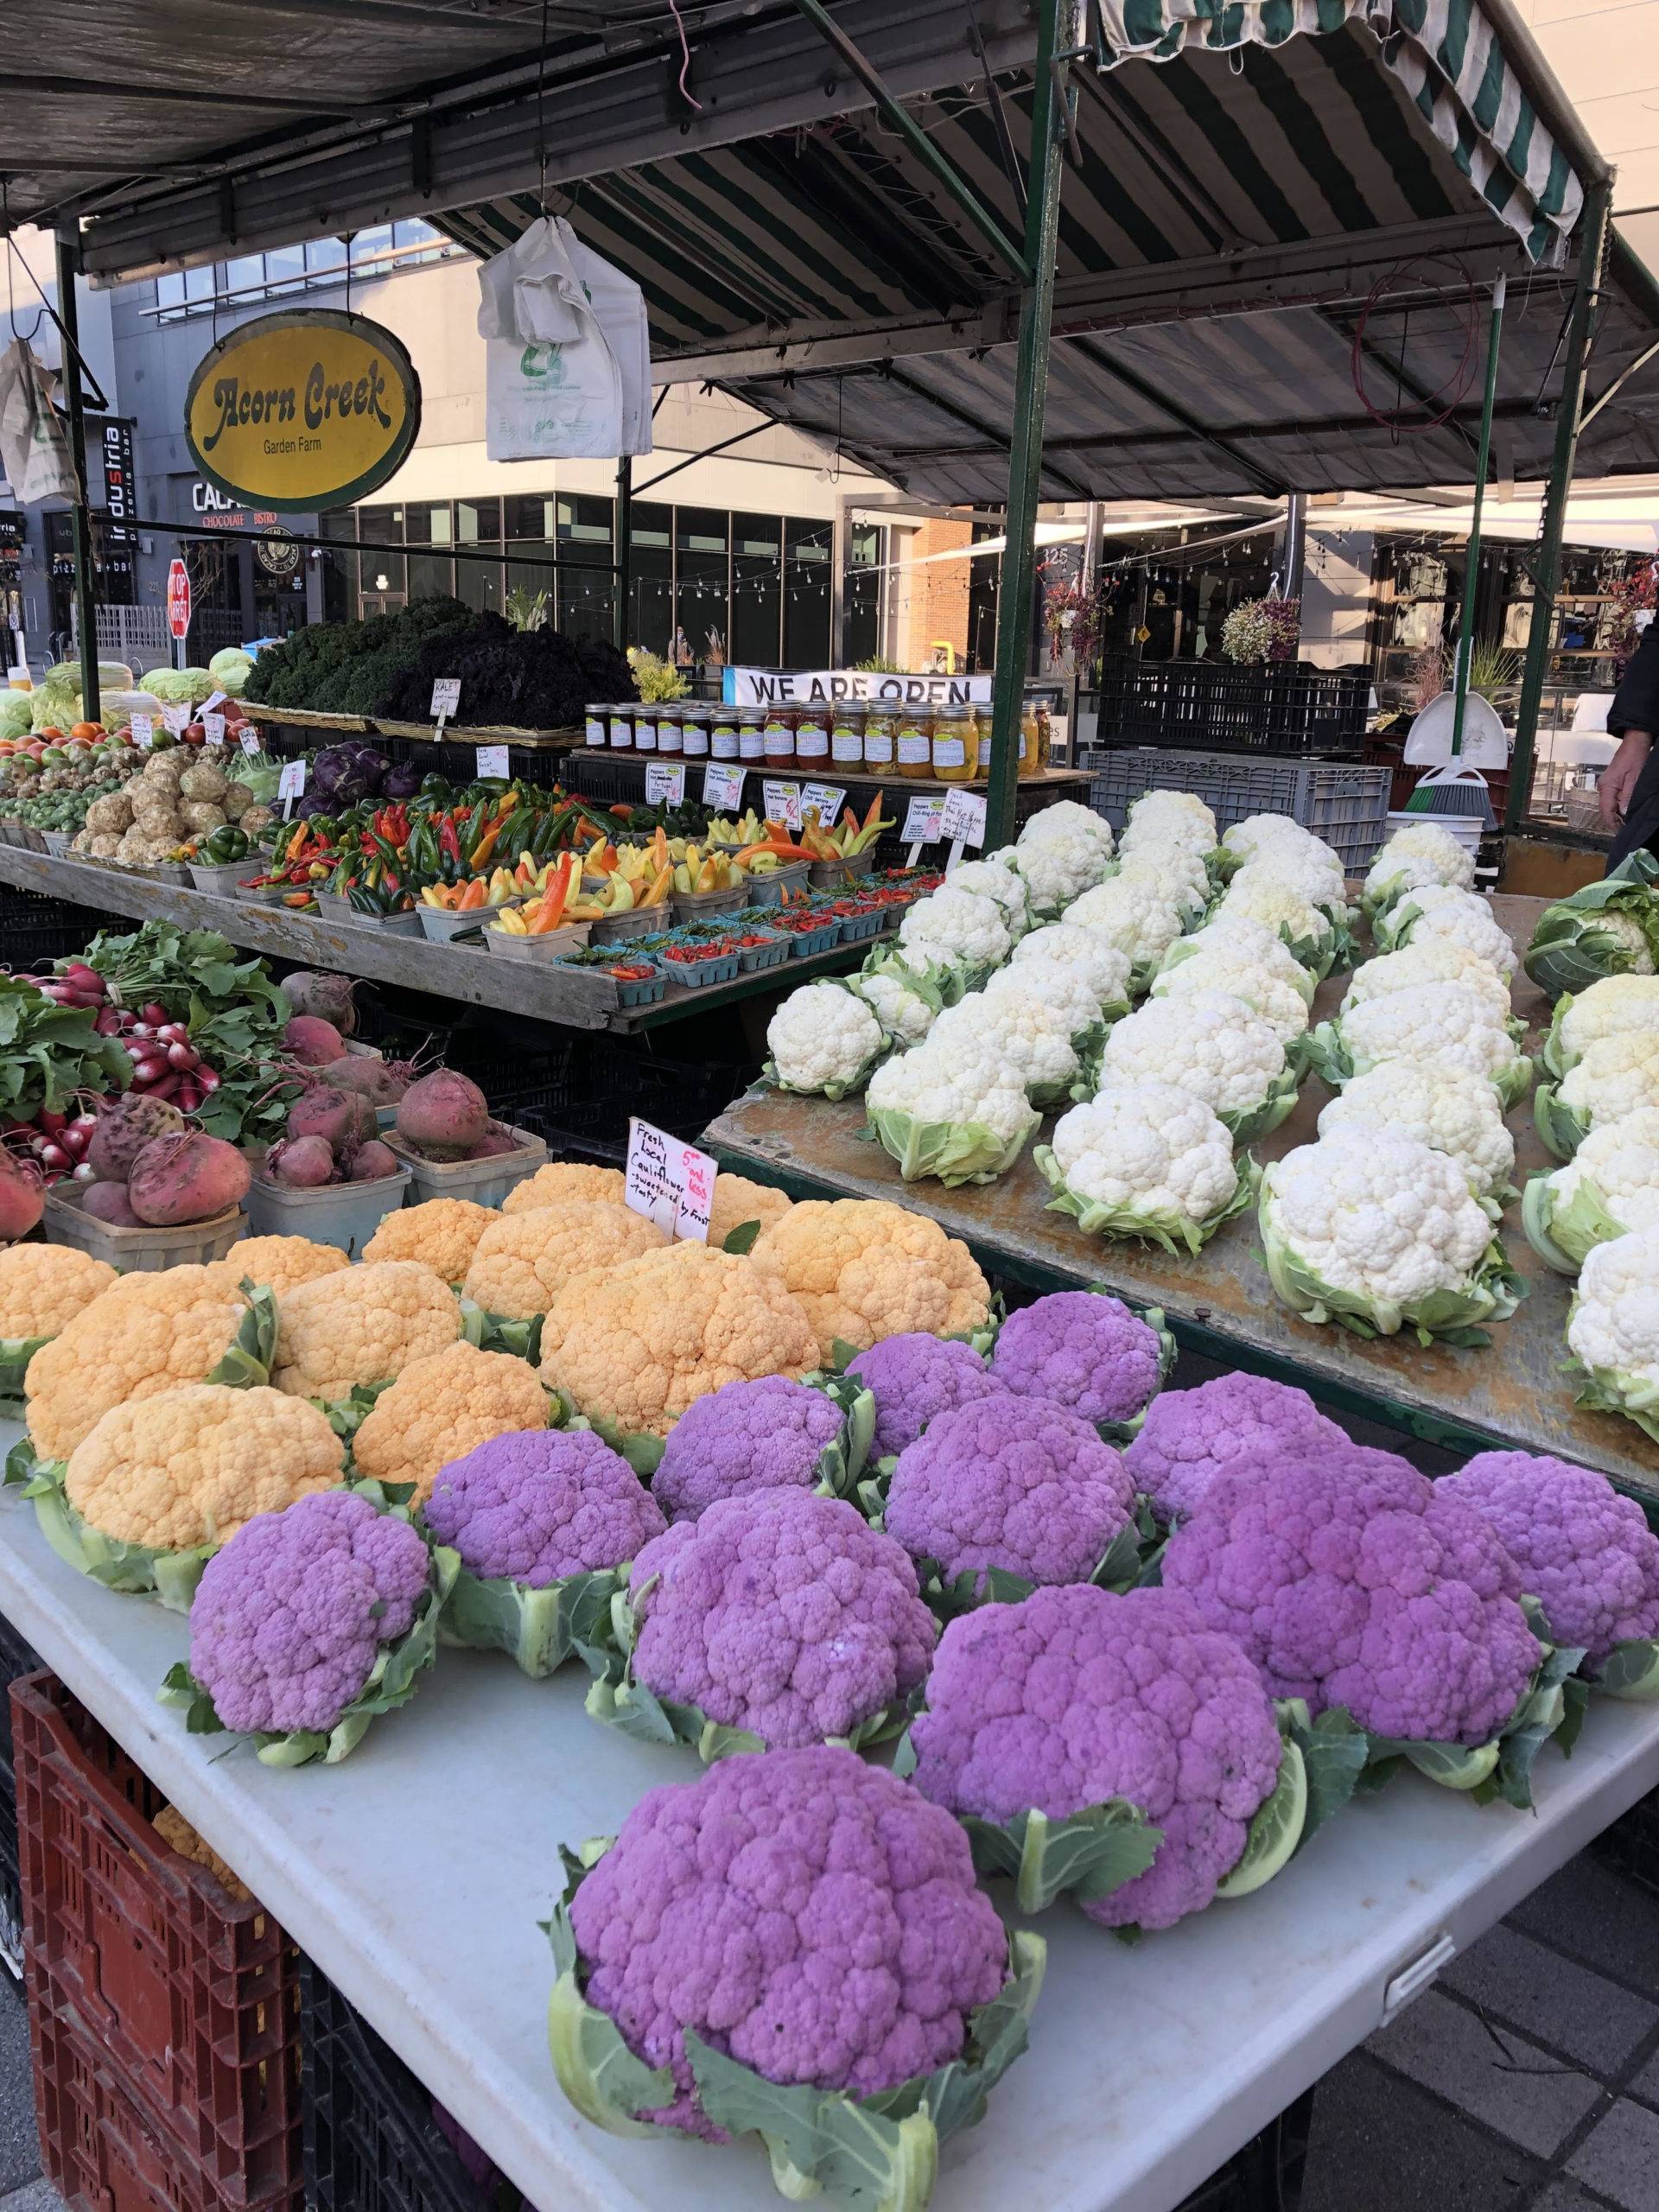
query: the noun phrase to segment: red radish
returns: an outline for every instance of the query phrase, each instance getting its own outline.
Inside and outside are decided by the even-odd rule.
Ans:
[[[210,1095],[219,1088],[222,1079],[219,1072],[204,1065],[199,1065],[194,1071],[194,1081],[199,1090],[205,1095]]]
[[[132,1208],[125,1185],[122,1183],[96,1181],[86,1185],[80,1202],[82,1211],[109,1225],[139,1229],[146,1225]]]
[[[332,1147],[321,1136],[291,1137],[273,1146],[266,1156],[264,1172],[266,1179],[283,1187],[302,1189],[321,1187],[332,1181],[334,1173],[334,1160]]]
[[[156,1039],[157,1033],[156,1026],[141,1020],[133,1024],[131,1033],[134,1037],[147,1039]]]
[[[340,976],[310,971],[295,971],[283,980],[282,991],[296,1016],[321,1018],[329,1023],[342,1038],[355,1034],[357,1021],[352,981]]]
[[[73,959],[66,963],[61,971],[61,979],[77,988],[96,992],[102,996],[108,988],[102,976],[83,961]]]
[[[168,1022],[169,1018],[167,1007],[160,1001],[145,1003],[138,1011],[140,1019],[154,1027],[158,1027]]]
[[[166,1052],[168,1065],[176,1071],[187,1072],[194,1070],[199,1065],[199,1056],[187,1043],[173,1042],[167,1045]]]
[[[201,1103],[201,1093],[194,1083],[187,1081],[181,1084],[175,1096],[175,1103],[181,1111],[188,1115],[194,1111]]]
[[[482,1091],[467,1078],[450,1070],[437,1070],[412,1084],[397,1106],[396,1133],[416,1154],[432,1161],[445,1162],[467,1158],[485,1138],[490,1127],[489,1107]]]
[[[101,1036],[108,1037],[124,1034],[125,1025],[122,1017],[112,1010],[105,1009],[98,1015],[93,1025],[95,1033]]]
[[[166,1101],[174,1101],[185,1078],[177,1073],[164,1071],[161,1077],[148,1086],[145,1095]]]
[[[21,1160],[9,1150],[0,1149],[0,1239],[10,1243],[26,1236],[40,1223],[43,1211],[44,1180],[34,1162]]]
[[[287,1133],[291,1139],[321,1137],[333,1149],[342,1150],[352,1143],[373,1138],[377,1126],[374,1108],[355,1094],[338,1091],[321,1084],[308,1088],[287,1111]]]
[[[86,1156],[101,1179],[124,1184],[139,1152],[158,1137],[182,1130],[184,1119],[175,1108],[152,1096],[129,1092],[98,1114]]]
[[[353,1183],[364,1183],[384,1179],[399,1172],[399,1163],[388,1147],[376,1139],[359,1147],[351,1161],[348,1180]]]
[[[83,1160],[78,1162],[73,1173],[73,1179],[79,1183],[89,1185],[96,1182],[96,1175],[89,1162]]]
[[[283,1033],[283,1046],[301,1065],[309,1067],[325,1066],[346,1056],[343,1038],[333,1024],[321,1017],[300,1014],[289,1020]]]
[[[168,1044],[178,1043],[189,1044],[189,1033],[188,1026],[181,1022],[168,1022],[159,1026],[155,1033],[159,1041]]]
[[[67,1124],[68,1117],[61,1113],[41,1107],[37,1116],[38,1125],[41,1131],[49,1135],[56,1136]]]
[[[66,1172],[74,1165],[73,1158],[63,1147],[54,1143],[48,1143],[43,1147],[38,1155],[43,1166],[49,1171]]]
[[[213,1218],[238,1205],[251,1185],[251,1172],[241,1153],[229,1142],[189,1128],[154,1140],[138,1154],[128,1180],[128,1196],[140,1219],[155,1225],[172,1226]]]
[[[137,1084],[143,1087],[153,1087],[170,1072],[165,1058],[144,1058],[134,1062],[134,1079]]]

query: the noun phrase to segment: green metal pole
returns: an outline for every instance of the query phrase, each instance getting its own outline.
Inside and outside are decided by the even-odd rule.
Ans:
[[[1549,652],[1567,501],[1572,480],[1585,393],[1592,321],[1597,307],[1610,228],[1611,180],[1592,182],[1586,195],[1577,281],[1564,353],[1561,391],[1550,475],[1541,518],[1541,531],[1534,575],[1535,593],[1512,757],[1504,830],[1514,834],[1529,811],[1536,727]]]
[[[72,515],[83,716],[89,721],[99,717],[100,700],[85,432],[79,353],[78,309],[75,288],[79,260],[78,231],[67,226],[56,233],[57,302],[63,342],[62,382],[67,409],[72,461],[77,488]]]
[[[1469,681],[1471,665],[1484,499],[1489,468],[1491,427],[1496,398],[1499,352],[1506,288],[1506,278],[1500,273],[1494,284],[1489,327],[1488,352],[1471,529],[1467,546],[1454,685],[1453,727],[1450,753],[1454,760],[1460,758]]]
[[[999,600],[993,693],[993,738],[984,850],[988,853],[1014,841],[1020,728],[1029,660],[1035,528],[1039,494],[1065,119],[1052,59],[1062,45],[1062,22],[1071,30],[1074,0],[1038,0],[1038,47],[1033,86],[1025,256],[1033,279],[1022,293],[1020,313],[1006,536]]]
[[[619,652],[627,650],[632,574],[632,456],[621,455],[617,463],[614,537],[615,569],[613,609],[613,641]]]

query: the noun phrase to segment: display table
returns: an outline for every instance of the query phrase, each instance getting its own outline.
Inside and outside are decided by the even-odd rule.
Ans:
[[[697,1777],[690,1753],[638,1745],[585,1716],[581,1668],[535,1684],[499,1656],[443,1651],[408,1708],[382,1719],[341,1766],[273,1771],[226,1738],[192,1738],[154,1690],[188,1643],[184,1619],[82,1579],[50,1553],[22,1499],[0,1502],[0,1608],[541,2212],[779,2212],[764,2155],[753,2143],[717,2152],[677,2139],[616,2139],[575,2115],[555,2082],[543,2037],[552,1958],[539,1929],[562,1884],[556,1847],[613,1832],[647,1788]],[[1065,1905],[1044,1916],[1050,1960],[1028,2051],[997,2088],[986,2121],[944,2149],[937,2212],[1000,2212],[1027,2202],[1051,2212],[1166,2212],[1380,2024],[1421,1961],[1465,1948],[1659,1780],[1659,1709],[1597,1702],[1570,1763],[1547,1748],[1536,1767],[1537,1816],[1473,1805],[1412,1775],[1349,1808],[1267,1890],[1126,1948]]]
[[[866,1116],[861,1100],[839,1103],[753,1092],[712,1123],[704,1142],[728,1166],[801,1196],[898,1198],[969,1243],[986,1270],[1046,1291],[1099,1282],[1140,1306],[1160,1306],[1179,1340],[1208,1357],[1294,1382],[1330,1404],[1461,1450],[1506,1443],[1597,1466],[1643,1496],[1659,1501],[1659,1448],[1628,1420],[1579,1408],[1561,1370],[1570,1281],[1548,1270],[1527,1245],[1514,1205],[1502,1225],[1507,1249],[1532,1289],[1513,1319],[1493,1325],[1486,1350],[1423,1349],[1409,1333],[1367,1342],[1338,1327],[1308,1324],[1275,1298],[1267,1277],[1253,1211],[1227,1224],[1194,1259],[1135,1243],[1084,1236],[1069,1215],[1046,1210],[1051,1194],[1032,1160],[1033,1147],[1047,1137],[1050,1120],[1009,1173],[989,1185],[947,1190],[935,1180],[902,1184],[893,1160],[861,1135]],[[1264,1161],[1313,1140],[1328,1089],[1310,1077],[1286,1123],[1253,1148]],[[1509,1115],[1517,1148],[1516,1182],[1553,1162],[1537,1139],[1529,1100]],[[1493,909],[1520,945],[1529,941],[1541,900],[1499,896]],[[1535,1046],[1548,1003],[1521,973],[1514,1001]],[[1349,981],[1341,975],[1321,985],[1311,1019],[1333,1014]]]

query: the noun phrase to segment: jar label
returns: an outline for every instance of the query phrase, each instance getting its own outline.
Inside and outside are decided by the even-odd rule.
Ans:
[[[645,752],[656,752],[658,741],[658,730],[655,720],[637,719],[634,725],[634,746],[636,750]]]
[[[855,730],[836,729],[832,737],[832,757],[836,764],[854,767],[858,766],[864,755],[864,741],[860,733]]]
[[[964,764],[965,759],[963,742],[958,736],[936,737],[933,742],[932,752],[933,764],[938,767],[959,767]]]
[[[709,753],[709,733],[705,726],[691,723],[683,725],[683,754],[688,758],[703,758]],[[725,757],[734,757],[729,752]]]
[[[711,750],[713,758],[718,760],[735,760],[739,756],[739,742],[737,732],[717,725],[712,732]],[[688,731],[686,751],[690,753],[694,749],[690,734]]]
[[[632,744],[632,727],[631,718],[613,715],[609,722],[610,743],[613,747],[627,748]]]
[[[917,765],[929,762],[931,756],[930,741],[925,734],[911,732],[900,732],[898,741],[898,758],[901,765]]]
[[[745,729],[739,734],[736,753],[720,757],[737,757],[747,762],[759,762],[765,759],[766,749],[761,731]]]
[[[829,757],[830,743],[827,733],[820,727],[810,728],[804,726],[797,732],[796,752],[798,760],[803,762],[822,762]]]
[[[867,765],[880,767],[891,766],[893,756],[893,739],[889,732],[871,732],[867,734],[864,741],[864,759]]]
[[[990,767],[992,754],[992,741],[989,734],[981,736],[978,741],[977,762],[980,771],[988,772]]]
[[[588,716],[585,724],[585,744],[589,747],[603,747],[607,742],[607,726],[603,718],[597,716]]]

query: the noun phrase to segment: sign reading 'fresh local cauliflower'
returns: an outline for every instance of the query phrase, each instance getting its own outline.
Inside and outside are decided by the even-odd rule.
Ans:
[[[672,1236],[707,1243],[717,1163],[708,1154],[636,1117],[632,1117],[625,1182],[625,1204]]]

